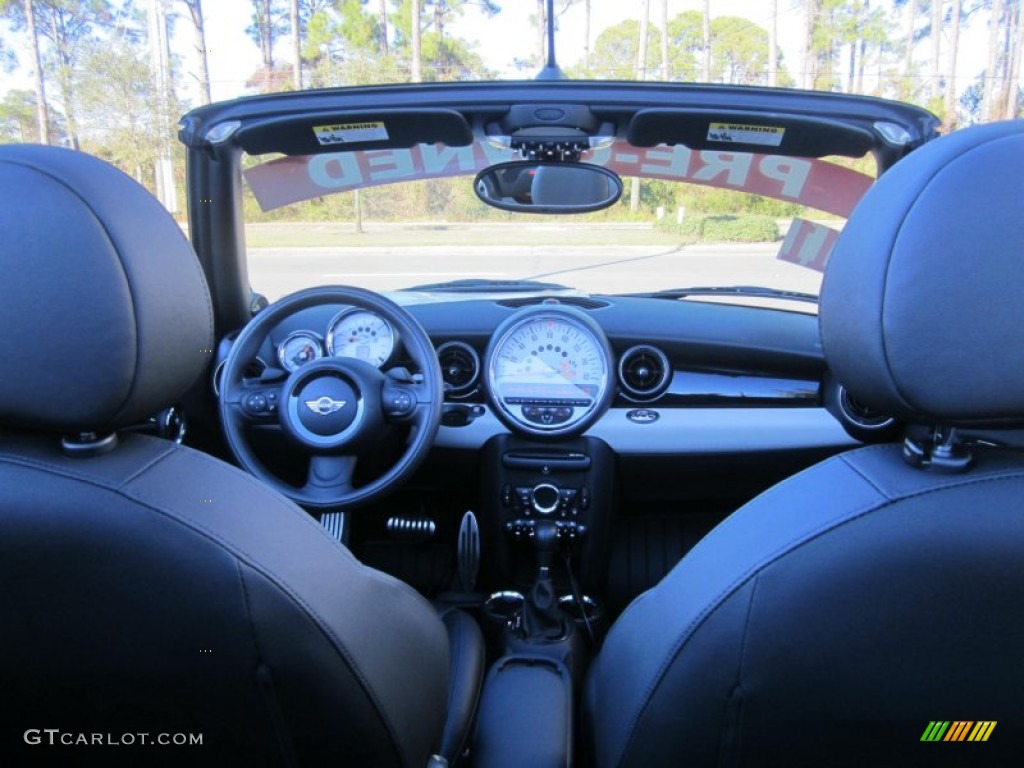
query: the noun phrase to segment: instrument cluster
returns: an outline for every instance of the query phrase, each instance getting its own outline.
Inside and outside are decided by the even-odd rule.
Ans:
[[[378,368],[384,365],[393,355],[397,345],[397,334],[385,319],[368,310],[348,306],[337,314],[328,325],[324,336],[309,330],[299,330],[290,334],[278,345],[276,350],[278,362],[287,371],[292,372],[306,364],[326,356],[353,358],[362,360]]]

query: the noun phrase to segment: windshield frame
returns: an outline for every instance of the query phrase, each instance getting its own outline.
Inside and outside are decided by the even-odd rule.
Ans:
[[[187,113],[180,122],[179,138],[186,147],[189,234],[210,286],[218,335],[240,328],[251,317],[253,299],[246,263],[241,166],[243,150],[257,154],[282,150],[273,138],[324,120],[354,121],[372,111],[430,109],[456,111],[474,131],[482,133],[489,120],[499,120],[516,105],[584,104],[625,126],[637,114],[647,108],[685,107],[706,109],[708,117],[740,111],[752,121],[785,113],[838,121],[856,131],[868,131],[878,140],[873,150],[881,173],[909,151],[938,136],[939,120],[926,110],[907,104],[872,97],[772,88],[672,83],[599,81],[479,81],[458,83],[426,83],[343,88],[259,95],[208,105]],[[905,140],[894,145],[872,126],[880,122],[899,127]],[[452,122],[433,130],[452,130]],[[436,141],[445,138],[428,135],[425,140]]]

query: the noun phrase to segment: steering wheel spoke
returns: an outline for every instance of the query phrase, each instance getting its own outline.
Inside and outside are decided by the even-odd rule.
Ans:
[[[359,457],[348,455],[314,454],[310,458],[306,482],[301,491],[309,496],[328,501],[353,491],[352,480]]]

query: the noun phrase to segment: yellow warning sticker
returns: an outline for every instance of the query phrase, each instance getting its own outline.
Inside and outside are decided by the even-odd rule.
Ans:
[[[319,143],[325,145],[382,141],[387,141],[389,137],[384,122],[363,122],[361,123],[351,123],[322,126],[314,126],[313,130]]]
[[[710,123],[707,138],[708,142],[739,143],[777,147],[782,143],[785,129],[777,126],[766,126],[742,125],[727,123]]]

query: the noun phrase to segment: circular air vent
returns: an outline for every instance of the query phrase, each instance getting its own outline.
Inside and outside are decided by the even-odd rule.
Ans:
[[[863,403],[851,395],[841,384],[839,390],[838,405],[843,416],[855,426],[865,430],[883,430],[895,424],[895,419],[890,415],[877,410]]]
[[[660,349],[649,345],[640,345],[628,349],[620,358],[618,370],[620,383],[627,393],[637,398],[653,398],[660,394],[667,387],[671,374],[671,367],[667,357]]]
[[[480,369],[480,363],[478,354],[471,345],[458,341],[452,341],[441,345],[437,349],[437,354],[445,387],[446,393],[455,394],[465,393],[476,383]]]

